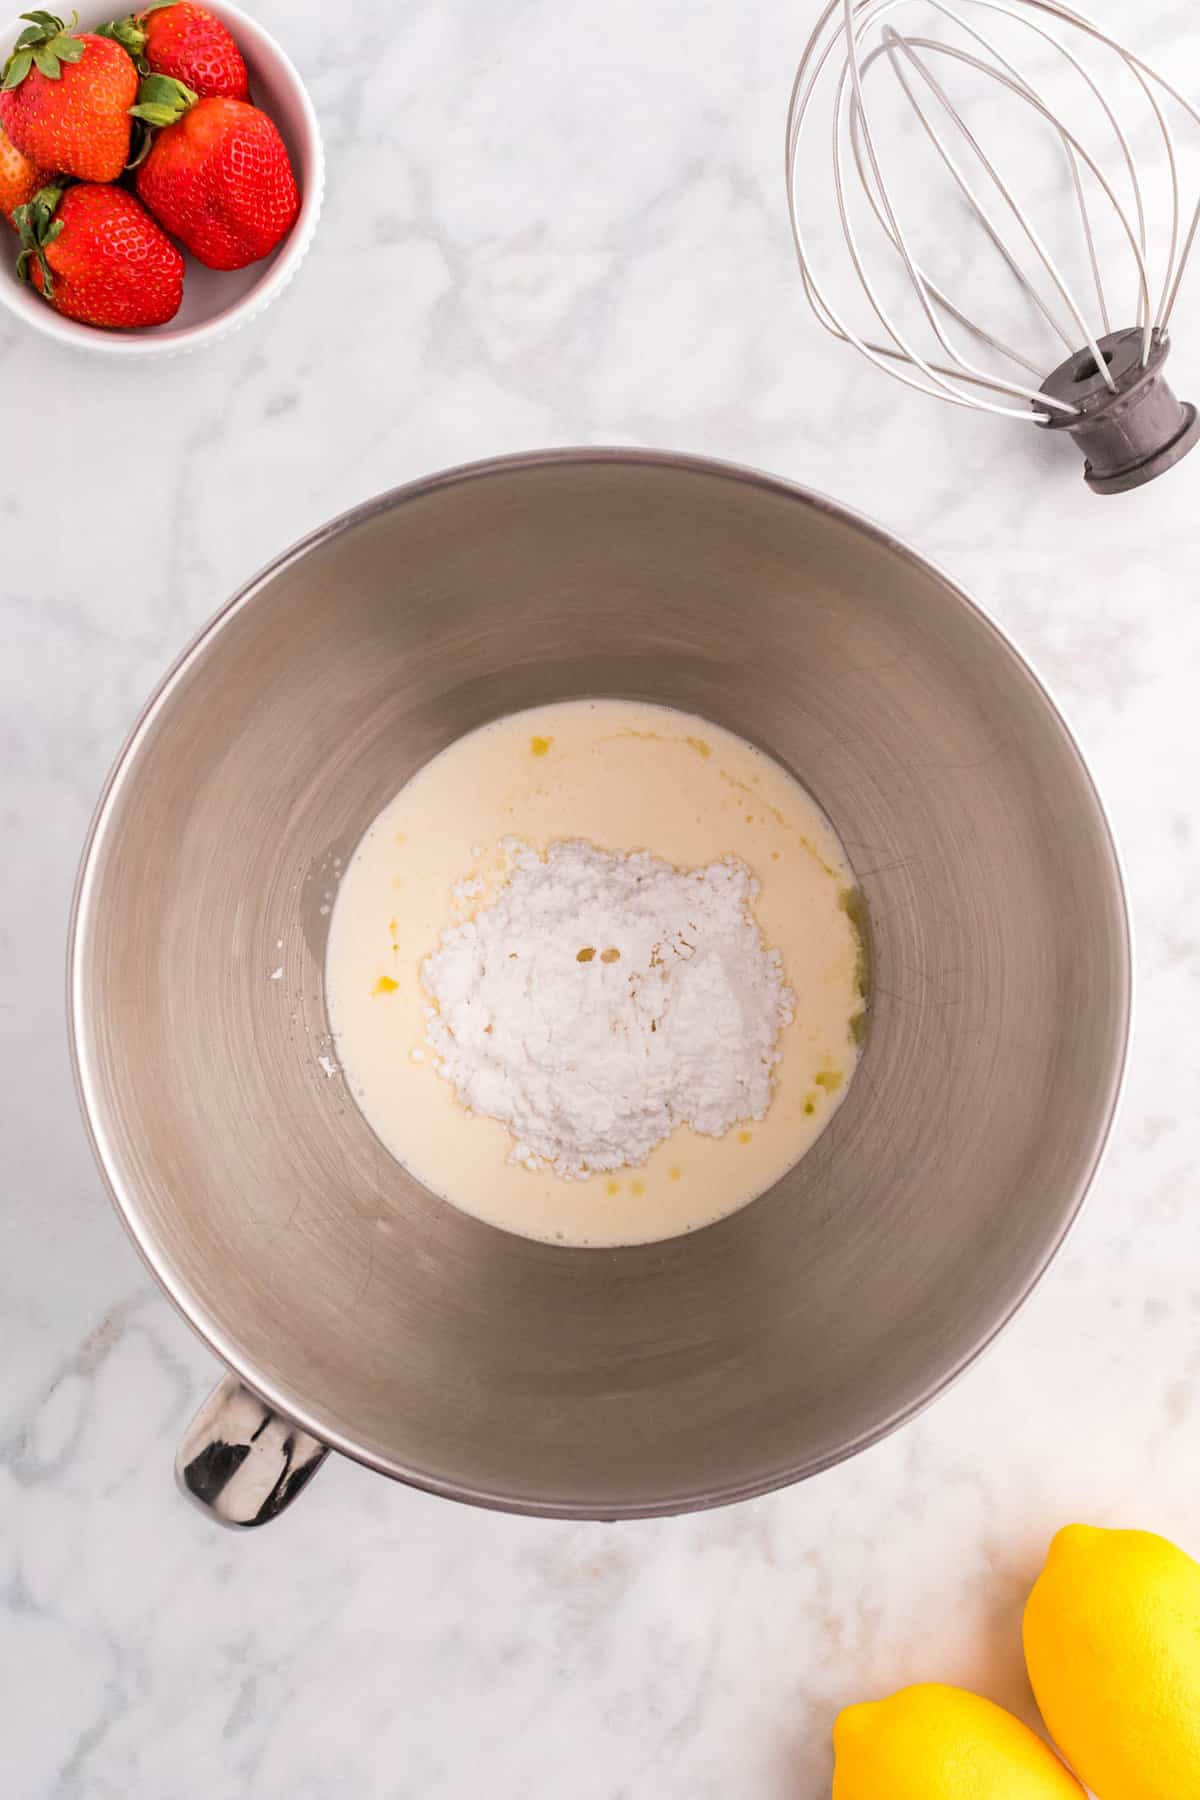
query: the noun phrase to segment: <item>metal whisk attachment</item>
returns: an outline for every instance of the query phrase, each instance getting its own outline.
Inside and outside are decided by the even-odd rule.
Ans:
[[[1200,111],[1168,80],[1085,16],[1057,0],[829,0],[806,48],[793,89],[787,128],[787,183],[794,239],[806,296],[821,325],[907,385],[957,404],[1068,431],[1084,452],[1088,485],[1105,494],[1142,485],[1178,462],[1200,437],[1196,408],[1178,401],[1163,378],[1169,325],[1200,222],[1200,205],[1184,210],[1185,158],[1200,155]],[[836,245],[839,233],[850,260],[840,271],[819,278],[815,258]],[[832,145],[832,194],[816,160],[821,138]],[[1038,360],[1036,335],[1051,348]]]

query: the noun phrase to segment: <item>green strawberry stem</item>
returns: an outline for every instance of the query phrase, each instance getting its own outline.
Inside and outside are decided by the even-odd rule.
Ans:
[[[19,36],[5,64],[0,85],[5,92],[14,89],[22,83],[34,67],[48,80],[60,80],[62,63],[78,63],[83,56],[86,47],[81,40],[73,35],[78,19],[77,13],[73,13],[69,27],[57,16],[38,10],[20,15],[29,22]]]
[[[150,14],[176,4],[178,0],[152,0],[151,4],[132,15],[103,24],[96,29],[96,34],[116,42],[128,53],[142,77],[151,73],[145,51],[148,35],[144,22]]]
[[[145,160],[152,146],[155,131],[176,123],[197,103],[198,95],[183,83],[173,78],[159,74],[149,74],[140,83],[137,104],[128,110],[134,122],[133,153],[126,167],[131,170],[136,168]]]
[[[52,299],[54,289],[53,278],[45,252],[63,231],[63,222],[53,217],[63,193],[62,187],[48,186],[38,191],[32,200],[14,210],[13,221],[19,231],[22,249],[17,262],[17,272],[19,280],[31,285],[30,263],[36,260],[41,271],[43,296]]]
[[[177,122],[198,102],[198,95],[183,83],[172,77],[152,73],[141,82],[138,94],[138,103],[129,110],[131,117],[156,128],[162,128]]]
[[[134,119],[131,132],[131,154],[124,168],[127,173],[134,171],[145,161],[153,145],[155,131],[151,126],[140,120]]]
[[[96,35],[115,41],[127,52],[142,76],[149,74],[149,66],[144,53],[147,36],[136,14],[125,18],[108,22],[97,27]]]

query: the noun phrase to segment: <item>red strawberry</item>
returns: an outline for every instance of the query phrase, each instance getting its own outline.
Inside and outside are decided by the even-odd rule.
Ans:
[[[224,23],[207,9],[188,0],[157,0],[156,4],[128,18],[100,28],[101,34],[115,39],[126,49],[144,75],[151,72],[173,77],[203,97],[221,97],[248,100],[249,94],[247,70],[240,50]]]
[[[40,170],[18,151],[0,126],[0,213],[12,223],[15,209],[30,200],[34,195],[50,178],[48,174]]]
[[[97,183],[117,181],[128,159],[131,128],[129,110],[137,99],[138,72],[121,46],[93,34],[73,35],[56,16],[40,11],[21,15],[29,20],[5,66],[0,101],[0,124],[18,149],[39,166]]]
[[[133,195],[119,186],[87,184],[67,188],[46,187],[15,215],[23,246],[17,269],[63,315],[93,326],[134,328],[163,324],[175,316],[182,298],[184,263],[182,255]]]
[[[183,85],[167,77],[150,76],[143,84],[134,116],[161,128],[137,173],[137,192],[151,212],[203,264],[221,270],[236,270],[270,254],[295,223],[301,201],[283,140],[272,121],[252,104],[221,98],[200,99]]]

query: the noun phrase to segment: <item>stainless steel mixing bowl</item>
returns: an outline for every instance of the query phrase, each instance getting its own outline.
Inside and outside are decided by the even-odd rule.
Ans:
[[[908,1419],[965,1368],[1026,1297],[1070,1227],[1100,1155],[1117,1096],[1128,1028],[1130,960],[1121,878],[1103,813],[1077,748],[1046,694],[1007,641],[951,582],[886,534],[828,501],[758,474],[681,457],[585,451],[494,462],[415,484],[358,509],[286,555],[221,612],[166,679],[124,749],[99,808],[80,879],[71,955],[71,1004],[80,1091],[99,1159],[126,1224],[161,1284],[235,1374],[196,1425],[182,1459],[187,1485],[226,1518],[247,1523],[278,1511],[330,1444],[387,1474],[459,1499],[543,1514],[614,1517],[673,1511],[737,1499],[814,1473]],[[800,776],[827,810],[857,867],[873,930],[874,1012],[862,1063],[843,1106],[812,1152],[764,1198],[697,1235],[618,1251],[556,1248],[507,1235],[430,1196],[382,1149],[324,1054],[323,952],[336,864],[406,777],[458,735],[511,710],[584,694],[643,697],[698,712],[766,747]]]

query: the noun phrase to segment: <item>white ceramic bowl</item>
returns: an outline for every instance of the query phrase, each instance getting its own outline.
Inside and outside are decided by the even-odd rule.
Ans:
[[[305,256],[315,233],[324,191],[324,160],[318,120],[307,92],[291,60],[257,21],[224,0],[203,0],[210,10],[225,22],[238,43],[247,64],[252,100],[273,118],[289,151],[301,193],[301,210],[292,231],[271,256],[238,272],[214,272],[187,256],[183,302],[175,319],[165,326],[125,331],[93,328],[60,316],[36,291],[16,279],[16,237],[0,219],[0,304],[32,327],[64,344],[109,355],[141,357],[188,352],[215,341],[262,312],[289,282]],[[137,8],[120,0],[105,7],[83,6],[80,29],[87,30]],[[0,35],[0,63],[6,58],[24,23],[16,19]]]

